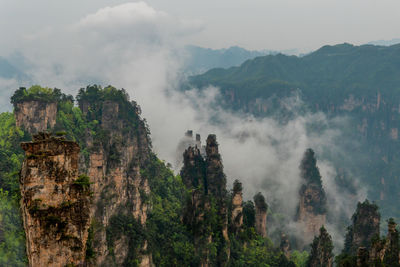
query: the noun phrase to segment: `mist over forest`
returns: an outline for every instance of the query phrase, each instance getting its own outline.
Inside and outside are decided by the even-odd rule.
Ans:
[[[15,33],[3,32],[9,36],[0,47],[0,266],[350,266],[400,266],[399,222],[400,158],[400,45],[393,33],[381,37],[372,34],[358,39],[343,38],[316,40],[310,37],[311,48],[301,43],[267,46],[242,29],[246,23],[215,33],[224,24],[215,23],[215,29],[209,30],[216,14],[211,10],[207,20],[180,15],[172,9],[176,1],[168,7],[154,1],[108,3],[104,0],[98,3],[87,3],[69,15],[57,9],[60,18],[50,25],[46,16],[31,25],[47,22],[49,27],[15,26]],[[237,3],[232,3],[232,10],[225,15],[228,21],[237,15]],[[241,14],[258,16],[258,12],[248,7]],[[225,48],[213,45],[223,35]],[[237,42],[231,42],[229,33],[236,31]],[[245,45],[246,33],[255,46]],[[18,6],[10,4],[4,8],[16,11]],[[186,6],[188,14],[197,12]],[[284,0],[279,9],[286,8]]]

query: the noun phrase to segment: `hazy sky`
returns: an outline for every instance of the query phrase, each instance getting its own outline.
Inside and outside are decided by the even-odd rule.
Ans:
[[[304,50],[315,49],[325,44],[334,44],[346,42],[357,44],[366,43],[373,40],[400,38],[400,31],[399,0],[249,0],[150,0],[144,1],[157,10],[162,11],[182,20],[189,20],[202,26],[202,30],[184,38],[183,42],[207,47],[218,48],[237,45],[250,49],[272,49],[279,50],[295,48]],[[28,38],[30,34],[45,30],[50,28],[73,24],[86,15],[95,12],[99,9],[108,6],[113,6],[132,1],[114,0],[70,0],[66,1],[42,0],[0,0],[0,51],[4,54],[16,47],[22,38]]]

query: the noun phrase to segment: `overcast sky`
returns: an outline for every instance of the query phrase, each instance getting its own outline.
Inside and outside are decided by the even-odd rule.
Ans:
[[[400,37],[400,0],[245,0],[147,0],[148,4],[158,11],[163,11],[180,20],[188,20],[202,26],[202,30],[184,37],[181,42],[208,47],[219,48],[237,45],[250,49],[272,49],[279,50],[295,48],[303,50],[315,49],[325,44],[334,44],[346,42],[357,44],[362,44],[370,41],[384,39],[388,40]],[[45,31],[51,27],[59,27],[75,23],[87,15],[107,6],[113,6],[132,1],[114,0],[70,0],[66,1],[42,0],[0,0],[0,55],[8,53],[20,43],[22,38],[29,38],[30,34],[40,31]]]

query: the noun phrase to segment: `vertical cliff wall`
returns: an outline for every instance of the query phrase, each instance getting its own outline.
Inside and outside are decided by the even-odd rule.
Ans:
[[[57,108],[57,102],[47,102],[36,100],[28,100],[15,104],[14,116],[15,116],[17,128],[18,127],[25,129],[30,133],[34,133],[41,132],[53,128],[56,122]]]
[[[93,262],[95,265],[120,266],[136,260],[140,261],[140,266],[151,266],[151,256],[147,251],[147,242],[142,234],[147,220],[148,206],[146,199],[149,199],[150,190],[147,177],[141,176],[141,171],[149,157],[151,150],[151,146],[146,126],[139,116],[139,108],[132,102],[128,102],[125,98],[119,101],[112,99],[108,100],[100,99],[93,102],[83,96],[90,94],[88,89],[82,92],[79,104],[84,115],[88,121],[99,121],[95,130],[86,134],[86,147],[90,152],[88,158],[82,161],[84,166],[93,183],[93,201],[94,205],[91,211],[93,218],[92,222],[93,238],[93,247],[95,258]],[[132,231],[139,234],[137,236],[131,235]]]
[[[26,154],[20,175],[21,199],[24,226],[26,235],[27,254],[30,266],[65,266],[69,264],[80,265],[84,264],[90,219],[90,207],[89,200],[90,196],[89,181],[86,176],[79,176],[78,169],[79,147],[75,142],[67,141],[60,137],[54,137],[47,134],[39,134],[33,136],[33,142],[22,143],[21,145]]]
[[[79,173],[86,174],[90,180],[90,188],[92,195],[89,211],[90,222],[86,264],[93,266],[115,266],[130,265],[138,263],[142,266],[151,266],[152,262],[151,255],[148,251],[148,243],[145,237],[145,228],[148,214],[150,189],[148,183],[148,178],[141,175],[151,153],[151,144],[148,129],[144,120],[140,119],[140,108],[134,101],[130,101],[126,91],[108,87],[89,86],[79,91],[78,98],[79,108],[73,106],[72,97],[67,97],[57,89],[40,88],[20,89],[13,95],[16,123],[31,133],[46,129],[56,132],[65,131],[70,138],[77,140],[81,148],[81,154],[77,158],[76,162]],[[45,182],[42,186],[51,186]],[[86,240],[81,239],[86,244]]]

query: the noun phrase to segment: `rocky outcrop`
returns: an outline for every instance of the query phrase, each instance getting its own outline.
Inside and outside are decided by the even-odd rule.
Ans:
[[[89,202],[91,193],[89,188],[90,184],[87,176],[79,176],[78,169],[79,147],[75,142],[67,141],[61,137],[55,137],[41,133],[33,136],[33,142],[22,143],[21,146],[26,154],[20,175],[21,199],[21,205],[26,236],[27,254],[30,266],[65,266],[69,264],[79,266],[85,264],[85,256],[90,220],[90,206]]]
[[[28,132],[33,133],[41,132],[54,127],[56,123],[57,109],[57,102],[47,102],[35,100],[28,100],[30,101],[25,101],[15,104],[15,108],[14,113],[15,118],[17,127],[23,128],[27,130]]]
[[[303,233],[305,244],[310,242],[314,236],[318,234],[319,229],[326,223],[326,196],[322,184],[321,176],[318,168],[316,164],[315,154],[312,149],[307,149],[303,157],[300,167],[302,181],[302,185],[299,192],[300,198],[297,216],[297,220],[303,229]]]
[[[117,227],[118,221],[125,220],[130,222],[137,221],[136,227],[141,228],[145,227],[149,207],[147,201],[150,191],[147,177],[141,176],[141,171],[150,155],[150,143],[145,124],[139,117],[138,110],[133,103],[123,103],[115,101],[108,100],[101,102],[91,103],[81,100],[80,105],[86,113],[86,117],[100,121],[99,129],[103,134],[102,138],[88,134],[86,138],[86,144],[90,153],[88,162],[84,166],[93,183],[93,201],[94,205],[91,211],[93,219],[92,224],[94,228],[93,249],[95,254],[94,265],[120,266],[124,265],[133,252],[137,255],[142,266],[151,266],[151,255],[146,252],[147,243],[144,239],[138,247],[132,247],[134,243],[123,229]],[[127,113],[127,108],[137,112],[129,114],[130,118],[122,116]],[[134,124],[128,119],[135,119]],[[102,227],[96,227],[99,223]]]
[[[358,203],[356,211],[352,218],[352,225],[348,229],[346,237],[346,242],[344,250],[347,253],[352,254],[356,253],[359,247],[365,247],[369,249],[371,245],[371,241],[375,236],[379,237],[380,216],[377,205],[370,203],[367,199],[362,203]]]
[[[307,266],[312,267],[333,267],[333,252],[332,254],[333,249],[332,238],[323,226],[319,229],[319,235],[315,237],[311,246],[311,250]]]
[[[254,196],[255,210],[255,228],[257,233],[263,237],[267,237],[267,216],[268,206],[263,195],[260,192]]]
[[[223,172],[223,167],[217,144],[215,135],[209,135],[207,139],[206,154],[205,158],[201,155],[200,150],[197,146],[187,148],[183,155],[184,161],[184,165],[181,171],[182,180],[191,193],[187,202],[183,220],[194,236],[196,252],[200,257],[201,261],[201,266],[226,266],[229,260],[229,247],[228,224],[226,200],[227,195],[226,186],[226,178]],[[218,243],[216,258],[210,258],[209,244],[222,237]],[[212,222],[211,218],[218,218]]]
[[[89,241],[92,257],[85,263],[91,266],[121,266],[133,261],[140,262],[141,266],[152,266],[152,259],[147,247],[147,242],[143,236],[131,236],[132,232],[144,233],[149,207],[149,200],[150,189],[147,177],[142,175],[142,171],[146,166],[151,154],[151,143],[148,134],[148,129],[144,120],[140,118],[140,108],[134,101],[130,101],[125,91],[109,87],[104,89],[96,86],[89,86],[85,89],[81,89],[77,98],[82,114],[80,126],[85,125],[87,131],[79,130],[78,136],[74,136],[75,132],[70,130],[68,134],[77,138],[83,151],[76,162],[79,173],[84,173],[89,177],[92,194],[88,218],[92,237]],[[50,98],[56,101],[26,101],[21,98],[14,102],[16,122],[32,134],[39,130],[48,129],[55,131],[63,131],[66,127],[63,122],[57,120],[57,101],[69,101],[73,101],[54,89],[52,94],[61,96]],[[36,94],[30,98],[39,98]]]
[[[237,232],[242,228],[243,224],[243,205],[242,207],[243,202],[242,189],[242,184],[237,180],[235,180],[233,185],[232,200],[232,208],[231,219],[232,231],[236,233]]]

